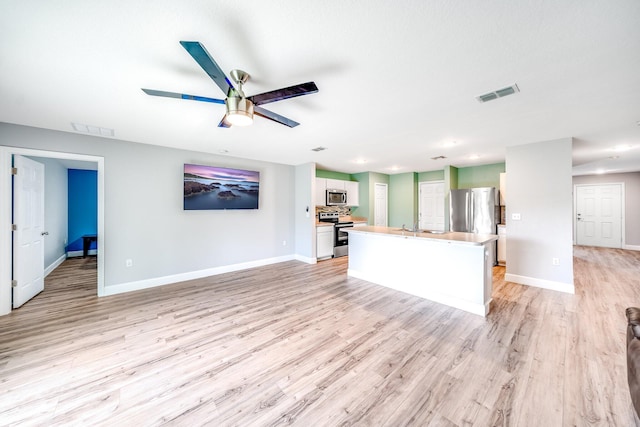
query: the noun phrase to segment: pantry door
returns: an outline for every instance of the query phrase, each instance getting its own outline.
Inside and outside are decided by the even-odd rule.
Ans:
[[[421,182],[419,185],[419,216],[420,220],[419,227],[421,229],[440,231],[444,231],[445,223],[445,204],[444,181],[438,181],[434,182]]]

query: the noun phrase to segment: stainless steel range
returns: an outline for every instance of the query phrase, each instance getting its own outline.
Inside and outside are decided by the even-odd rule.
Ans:
[[[333,256],[338,257],[348,255],[348,234],[345,229],[353,227],[353,221],[339,221],[339,213],[329,212],[320,212],[318,218],[320,222],[329,222],[334,224],[334,241]]]

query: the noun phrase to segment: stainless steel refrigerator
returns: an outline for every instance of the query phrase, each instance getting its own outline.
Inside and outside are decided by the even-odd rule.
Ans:
[[[482,234],[496,234],[499,211],[499,201],[497,192],[494,187],[484,187],[480,188],[464,189],[450,191],[450,230],[454,231],[475,233]],[[496,263],[496,249],[493,243],[491,256],[494,264]]]

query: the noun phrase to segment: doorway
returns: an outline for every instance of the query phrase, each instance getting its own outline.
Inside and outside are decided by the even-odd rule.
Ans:
[[[574,222],[575,244],[580,245],[619,248],[623,248],[624,224],[624,184],[620,183],[591,185],[583,184],[575,186]]]
[[[374,226],[388,226],[388,185],[385,183],[375,183],[374,192]]]
[[[433,181],[431,182],[420,182],[419,187],[419,228],[429,230],[444,231],[445,227],[445,204],[444,181]]]
[[[12,295],[12,233],[11,229],[12,221],[12,179],[11,172],[13,155],[48,158],[76,161],[93,162],[97,165],[98,203],[97,222],[98,226],[97,287],[98,296],[104,295],[104,196],[104,158],[97,156],[74,154],[23,148],[0,146],[0,197],[2,201],[0,211],[0,259],[0,315],[11,313]]]

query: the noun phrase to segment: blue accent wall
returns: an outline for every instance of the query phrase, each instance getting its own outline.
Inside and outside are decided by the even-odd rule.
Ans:
[[[68,240],[67,251],[82,251],[83,247],[82,236],[88,234],[97,234],[97,171],[69,169],[68,172]],[[93,242],[90,249],[96,249],[96,242]]]

